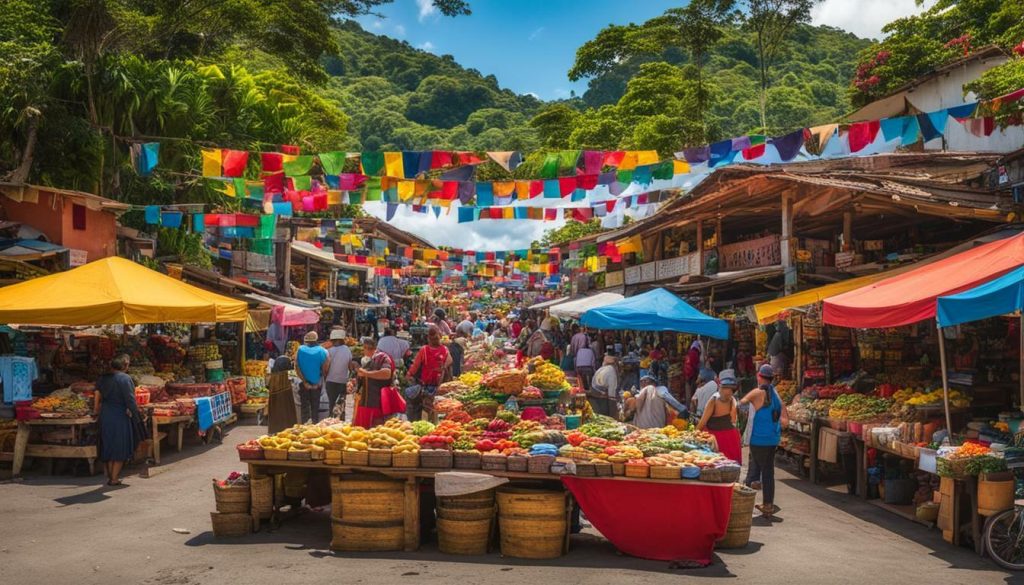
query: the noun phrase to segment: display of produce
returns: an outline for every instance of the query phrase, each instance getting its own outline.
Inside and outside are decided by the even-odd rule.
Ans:
[[[868,421],[887,414],[892,406],[892,400],[859,394],[843,394],[833,400],[828,412],[828,417],[852,421]]]
[[[526,378],[528,384],[544,391],[569,390],[570,386],[567,381],[564,372],[558,367],[548,362],[542,360],[539,362],[533,362],[530,364],[533,369],[532,373]]]
[[[944,395],[942,387],[928,392],[921,390],[910,388],[905,388],[895,392],[892,396],[893,400],[897,403],[909,406],[932,406],[944,404]],[[950,405],[953,407],[965,407],[970,406],[971,397],[958,390],[950,389],[949,394]]]
[[[41,413],[44,417],[57,418],[73,418],[87,415],[91,412],[92,396],[86,397],[67,388],[56,391],[45,397],[36,399],[32,402],[32,407]]]

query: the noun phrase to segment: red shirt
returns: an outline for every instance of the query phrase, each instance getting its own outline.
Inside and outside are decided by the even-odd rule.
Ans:
[[[448,357],[448,349],[443,344],[436,347],[426,345],[421,348],[415,359],[411,369],[415,372],[418,372],[418,379],[423,384],[432,386],[440,384],[444,369],[445,363]]]

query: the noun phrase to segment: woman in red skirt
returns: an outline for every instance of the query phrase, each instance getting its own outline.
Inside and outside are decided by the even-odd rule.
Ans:
[[[392,382],[395,372],[395,367],[392,359],[387,353],[377,350],[376,341],[370,337],[363,337],[362,342],[365,355],[371,356],[365,365],[357,369],[357,379],[352,382],[359,385],[356,389],[360,392],[359,401],[353,422],[357,426],[368,428],[382,424],[389,415],[394,413],[398,405],[385,404],[394,392],[388,392],[386,397],[382,395],[386,388],[392,388]],[[401,403],[400,408],[404,409],[405,405]]]
[[[705,430],[715,436],[719,451],[728,458],[738,463],[742,463],[742,453],[741,438],[737,426],[737,402],[734,397],[734,393],[737,387],[737,381],[731,370],[724,370],[719,377],[719,391],[713,396],[704,410],[702,417],[697,426],[698,430]]]

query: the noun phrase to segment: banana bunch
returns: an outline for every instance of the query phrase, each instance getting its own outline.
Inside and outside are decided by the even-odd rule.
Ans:
[[[376,449],[389,449],[396,446],[402,441],[410,437],[411,435],[398,428],[383,426],[378,426],[370,430],[369,437],[369,447]]]

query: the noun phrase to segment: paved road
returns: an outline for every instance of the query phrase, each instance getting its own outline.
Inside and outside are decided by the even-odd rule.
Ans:
[[[782,521],[768,525],[755,523],[747,550],[719,552],[712,567],[696,570],[669,570],[667,564],[619,556],[607,542],[590,533],[574,537],[570,555],[554,561],[523,562],[494,555],[466,558],[440,555],[433,544],[416,553],[334,555],[328,550],[329,520],[326,514],[309,513],[277,530],[227,542],[212,539],[208,514],[213,508],[210,479],[240,468],[233,445],[259,434],[255,426],[234,427],[223,445],[186,447],[185,457],[172,454],[161,472],[149,478],[128,476],[126,489],[100,488],[100,478],[30,475],[24,481],[0,483],[0,574],[4,583],[135,583],[171,585],[242,583],[254,585],[308,584],[330,580],[352,583],[525,583],[646,584],[688,582],[710,583],[734,577],[763,585],[818,583],[863,585],[867,583],[964,584],[1024,583],[1024,578],[1008,575],[966,549],[957,549],[943,542],[939,531],[929,530],[849,497],[820,488],[780,471],[776,500],[784,509]],[[188,528],[192,534],[176,534],[173,528]]]

